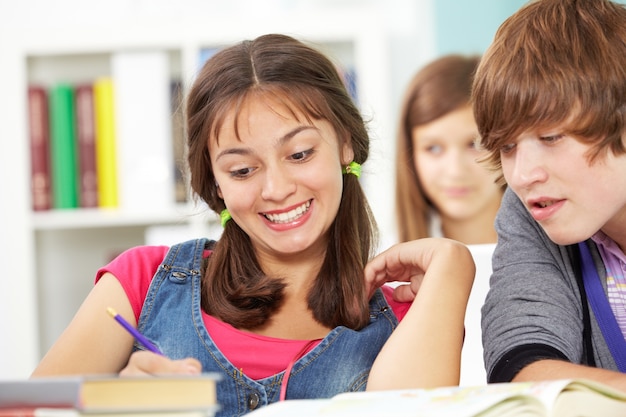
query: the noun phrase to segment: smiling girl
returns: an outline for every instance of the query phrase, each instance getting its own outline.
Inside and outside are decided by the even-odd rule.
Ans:
[[[218,242],[203,238],[168,247],[145,246],[129,249],[97,273],[97,283],[67,329],[32,375],[118,372],[122,375],[214,372],[223,376],[217,387],[218,416],[236,416],[281,399],[330,397],[345,391],[458,385],[465,309],[474,274],[474,265],[467,247],[447,239],[425,239],[398,245],[374,257],[376,227],[359,181],[360,167],[368,158],[369,140],[365,125],[331,61],[311,47],[284,35],[267,35],[223,49],[206,62],[189,93],[186,110],[191,184],[197,195],[221,216],[224,231]],[[105,313],[108,305],[115,309],[164,352],[163,356],[144,350]],[[387,281],[401,281],[405,284],[393,289]]]

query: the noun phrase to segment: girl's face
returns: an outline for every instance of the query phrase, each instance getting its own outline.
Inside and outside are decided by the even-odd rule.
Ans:
[[[442,217],[455,221],[471,221],[492,207],[498,207],[501,199],[501,187],[494,183],[498,175],[476,162],[484,154],[476,149],[474,142],[478,134],[471,107],[467,106],[449,113],[429,123],[415,127],[412,132],[415,168],[423,191]]]
[[[575,243],[585,240],[601,229],[618,243],[622,249],[626,248],[626,155],[616,156],[610,151],[597,157],[593,162],[589,162],[588,153],[591,146],[563,133],[560,127],[548,130],[530,131],[522,134],[513,141],[502,146],[500,151],[504,176],[508,184],[522,201],[532,216],[542,227],[554,242],[562,245]]]
[[[285,105],[276,101],[252,96],[245,102],[237,119],[232,112],[226,118],[216,138],[209,138],[209,149],[215,178],[219,186],[218,191],[233,219],[249,236],[260,259],[277,259],[284,260],[286,256],[319,256],[325,252],[328,238],[328,231],[337,214],[343,189],[342,166],[352,161],[353,155],[350,145],[340,146],[338,137],[330,123],[324,120],[313,120],[310,124],[301,112],[295,112],[295,117]],[[239,139],[236,134],[235,125],[238,129]]]

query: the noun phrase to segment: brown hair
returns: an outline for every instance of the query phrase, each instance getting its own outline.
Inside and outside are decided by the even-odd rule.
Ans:
[[[396,147],[396,209],[399,241],[403,242],[429,236],[430,211],[432,207],[421,187],[415,167],[412,132],[415,127],[428,123],[462,107],[470,104],[472,78],[480,58],[476,56],[446,55],[431,62],[416,73],[408,85],[402,105]]]
[[[369,152],[369,137],[362,117],[347,91],[333,63],[320,52],[289,36],[272,34],[241,42],[218,52],[204,65],[190,91],[187,102],[187,123],[191,185],[196,194],[218,213],[226,207],[219,197],[210,159],[208,143],[215,138],[228,112],[238,112],[243,102],[252,94],[269,95],[309,118],[327,120],[333,125],[341,145],[348,140],[354,152],[354,162],[365,163]],[[330,327],[341,325],[356,329],[363,327],[370,321],[362,270],[372,254],[377,231],[373,216],[357,177],[353,175],[344,175],[344,188],[337,216],[330,230],[328,248],[321,268],[308,296],[309,307],[318,322]],[[262,327],[281,304],[284,282],[278,277],[269,277],[261,270],[249,237],[232,219],[227,224],[210,258],[203,280],[202,306],[205,311],[236,327],[250,329]]]
[[[488,160],[495,169],[501,169],[500,148],[526,131],[535,128],[550,128],[566,122],[566,133],[594,145],[591,160],[607,149],[617,153],[625,152],[622,141],[626,120],[626,7],[606,0],[543,0],[529,3],[510,17],[500,26],[477,71],[473,88],[473,107],[482,146],[489,151]]]

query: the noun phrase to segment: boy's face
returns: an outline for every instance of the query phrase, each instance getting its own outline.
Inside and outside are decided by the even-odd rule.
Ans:
[[[558,127],[548,130],[538,130],[525,132],[500,149],[503,173],[508,184],[526,206],[532,216],[542,227],[555,243],[565,245],[585,240],[601,229],[616,241],[622,248],[626,248],[626,154],[616,155],[609,151],[605,155],[601,154],[591,163],[588,156],[591,146],[565,134]]]

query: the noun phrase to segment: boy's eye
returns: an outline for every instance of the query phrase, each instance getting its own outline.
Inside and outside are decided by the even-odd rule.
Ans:
[[[556,135],[551,135],[541,136],[540,139],[541,141],[551,143],[557,141],[563,137],[565,135],[561,134],[554,134]]]
[[[501,154],[505,154],[509,153],[513,151],[516,145],[515,143],[509,143],[501,146],[500,150]]]

